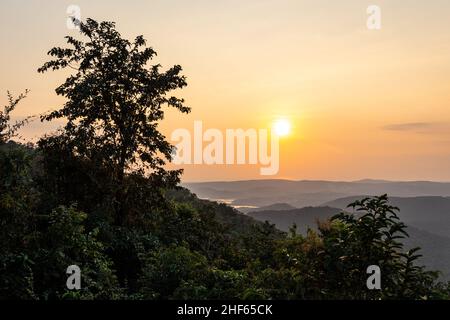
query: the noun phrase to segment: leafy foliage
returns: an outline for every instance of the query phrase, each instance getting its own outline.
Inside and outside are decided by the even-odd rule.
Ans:
[[[31,116],[19,121],[17,121],[13,124],[10,123],[11,118],[11,114],[22,99],[26,97],[28,93],[28,89],[25,92],[20,94],[17,98],[14,98],[10,92],[7,92],[8,104],[2,108],[4,109],[0,111],[0,145],[5,143],[9,140],[16,136],[19,129],[30,121],[33,117]]]
[[[173,186],[179,182],[180,171],[168,171],[164,169],[165,159],[171,159],[173,148],[158,130],[158,122],[164,118],[163,105],[173,107],[184,113],[188,113],[191,109],[184,105],[184,100],[168,94],[173,90],[183,88],[186,84],[185,77],[181,75],[181,67],[177,65],[162,73],[160,64],[148,66],[149,61],[157,54],[153,49],[145,46],[146,40],[140,35],[132,42],[122,38],[112,22],[97,22],[88,18],[86,22],[77,22],[86,41],[78,40],[69,36],[65,38],[70,48],[55,47],[47,53],[55,59],[44,64],[38,71],[56,70],[69,67],[77,71],[55,90],[57,94],[68,99],[62,108],[43,116],[41,120],[67,119],[64,131],[58,138],[63,140],[63,146],[71,151],[75,156],[94,161],[96,165],[103,167],[110,171],[112,180],[115,184],[115,203],[118,223],[123,223],[122,219],[126,214],[123,203],[127,198],[127,188],[124,184],[125,173],[135,172],[141,175],[149,174],[164,187]],[[51,144],[55,142],[51,137],[49,141],[42,140],[40,144]]]
[[[332,227],[328,226],[321,227],[321,231],[324,237],[324,251],[323,256],[327,265],[326,276],[333,287],[340,288],[345,292],[352,292],[349,298],[366,299],[397,298],[403,299],[408,298],[416,299],[421,298],[430,298],[428,288],[437,275],[427,271],[422,267],[414,266],[414,261],[421,256],[415,254],[420,248],[416,248],[404,253],[403,246],[400,240],[408,236],[405,225],[399,219],[397,214],[398,208],[389,205],[387,195],[373,198],[366,198],[348,205],[357,213],[349,214],[344,212],[332,218]],[[365,285],[365,279],[367,279],[366,268],[371,265],[376,265],[380,267],[383,281],[383,291],[374,290],[368,291]],[[414,282],[414,290],[409,290],[408,285]],[[410,283],[410,279],[415,279]]]

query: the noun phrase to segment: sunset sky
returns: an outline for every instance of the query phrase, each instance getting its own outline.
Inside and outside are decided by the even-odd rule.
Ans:
[[[291,133],[281,139],[279,175],[268,177],[259,176],[259,166],[241,165],[218,166],[198,165],[185,166],[184,181],[229,180],[273,178],[341,180],[373,179],[450,181],[450,0],[417,1],[413,0],[368,1],[356,0],[329,1],[321,0],[201,0],[59,1],[48,0],[34,1],[2,0],[0,4],[0,73],[1,105],[6,104],[6,89],[18,94],[26,88],[32,91],[15,112],[16,117],[40,113],[60,107],[64,99],[55,95],[54,90],[69,74],[70,70],[40,74],[36,71],[47,59],[46,52],[55,45],[64,45],[64,35],[77,35],[77,31],[66,28],[67,7],[73,3],[81,8],[81,17],[115,21],[122,35],[131,39],[142,33],[159,55],[155,61],[167,68],[175,64],[181,65],[188,80],[188,87],[178,93],[193,108],[188,116],[170,111],[161,127],[167,136],[177,128],[192,129],[195,120],[201,120],[206,128],[230,129],[237,128],[270,128],[273,122],[280,117],[290,121]],[[382,14],[382,30],[368,30],[366,8],[372,4],[380,6]],[[33,140],[57,126],[35,122],[23,130],[24,136]]]

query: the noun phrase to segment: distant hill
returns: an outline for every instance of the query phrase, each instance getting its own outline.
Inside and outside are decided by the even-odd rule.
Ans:
[[[276,225],[277,228],[284,231],[288,231],[291,226],[296,223],[298,232],[305,234],[308,228],[317,229],[317,221],[325,221],[334,215],[340,212],[341,210],[337,208],[327,207],[307,207],[291,210],[271,210],[252,212],[246,214],[260,221],[268,221]]]
[[[274,204],[257,208],[238,208],[239,211],[245,213],[247,213],[257,211],[269,211],[276,210],[274,211],[292,210],[297,208],[293,206],[286,203],[276,203]]]
[[[424,256],[418,260],[419,262],[431,270],[438,270],[442,272],[442,277],[450,282],[450,238],[437,235],[416,228],[408,225],[407,231],[410,236],[411,237],[403,239],[403,242],[407,248],[419,247],[423,250],[419,252]]]
[[[380,195],[386,193],[392,197],[442,196],[441,197],[450,196],[450,183],[422,181],[401,182],[378,180],[363,180],[350,182],[318,181],[268,180],[254,180],[227,182],[213,182],[187,183],[182,184],[201,198],[206,198],[214,200],[219,199],[229,199],[232,205],[249,206],[254,206],[259,207],[271,205],[275,203],[286,203],[295,207],[318,206],[334,199],[365,194],[370,195]]]
[[[446,197],[426,196],[422,196],[420,197],[412,197],[408,198],[396,197],[390,197],[390,203],[395,206],[399,207],[400,211],[399,215],[402,221],[407,224],[428,232],[436,234],[445,237],[450,236],[450,198]],[[338,199],[324,203],[323,205],[344,209],[348,204],[364,197],[360,195]]]

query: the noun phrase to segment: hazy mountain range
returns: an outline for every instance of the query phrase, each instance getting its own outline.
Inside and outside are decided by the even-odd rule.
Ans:
[[[246,180],[248,181],[184,183],[185,186],[201,198],[205,198],[217,200],[224,200],[231,205],[240,206],[254,206],[259,207],[271,205],[278,203],[285,203],[296,207],[317,206],[336,199],[353,196],[366,195],[379,195],[387,193],[389,196],[402,197],[433,196],[441,196],[446,197],[450,196],[450,183],[446,182],[436,182],[422,181],[402,182],[378,180],[363,180],[351,182],[317,181],[267,180]]]
[[[342,210],[351,210],[346,208],[348,204],[366,196],[388,194],[392,205],[399,207],[401,220],[407,224],[410,238],[404,240],[405,246],[410,247],[420,246],[423,250],[422,263],[430,268],[442,271],[444,278],[450,279],[450,183],[432,182],[425,181],[399,182],[376,180],[365,180],[350,182],[312,181],[266,180],[255,180],[251,181],[189,183],[184,185],[199,197],[224,202],[235,207],[240,211],[260,221],[268,221],[275,224],[280,230],[287,231],[295,223],[299,232],[305,233],[308,228],[316,229],[318,220],[325,220]]]

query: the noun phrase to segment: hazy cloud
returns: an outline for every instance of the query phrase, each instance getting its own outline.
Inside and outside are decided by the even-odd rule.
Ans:
[[[395,131],[399,131],[419,133],[442,133],[450,131],[450,123],[434,122],[413,122],[411,123],[403,123],[393,124],[387,125],[383,127],[384,130]]]

